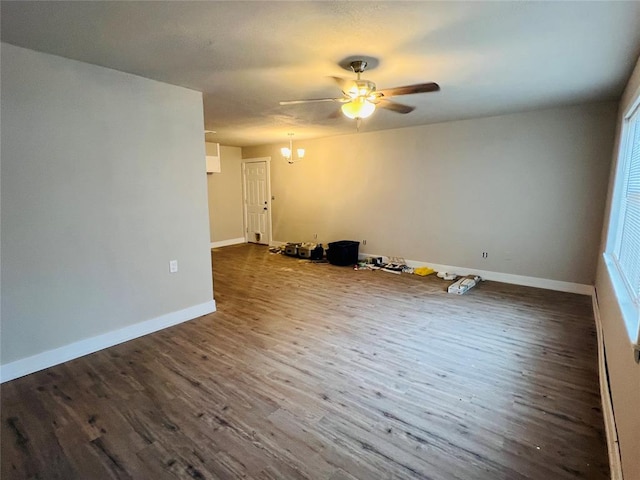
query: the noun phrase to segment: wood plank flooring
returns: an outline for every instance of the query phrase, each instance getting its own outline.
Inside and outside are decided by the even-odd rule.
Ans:
[[[330,480],[391,479],[473,480],[478,479],[607,479],[609,471],[598,390],[596,335],[589,297],[485,281],[462,297],[445,293],[447,283],[437,278],[364,271],[307,262],[268,253],[264,246],[243,245],[214,250],[212,256],[218,312],[2,385],[1,479],[326,479]]]

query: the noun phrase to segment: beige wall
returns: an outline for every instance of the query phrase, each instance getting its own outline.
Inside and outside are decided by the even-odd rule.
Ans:
[[[294,147],[306,147],[306,156],[303,161],[290,165],[283,161],[279,152],[281,144],[244,148],[242,157],[272,156],[272,180],[274,241],[309,241],[317,232],[319,241],[328,242],[342,239],[367,240],[361,251],[439,264],[593,285],[615,126],[616,103],[608,102],[379,132],[362,133],[294,143]],[[482,251],[490,253],[487,259],[482,258]]]
[[[222,242],[244,237],[243,220],[242,180],[241,167],[241,149],[237,147],[220,146],[221,164],[221,173],[207,174],[209,213],[210,235],[211,242]],[[206,144],[207,154],[215,154],[214,144]]]
[[[1,153],[2,343],[1,362],[5,364],[192,307],[213,302],[207,211],[207,199],[203,136],[202,93],[63,58],[2,44],[1,73]],[[179,273],[169,274],[169,260],[178,259]]]
[[[622,461],[623,472],[625,480],[640,479],[640,412],[639,408],[640,392],[640,365],[635,363],[633,348],[605,265],[601,255],[599,255],[596,282],[596,290],[603,329],[609,378]],[[618,156],[620,129],[623,116],[639,92],[640,86],[640,58],[621,98],[618,114],[618,134],[616,138],[616,148],[613,155],[614,161],[607,204],[606,218],[609,218],[613,179],[613,174]],[[604,252],[607,229],[606,224],[602,236],[603,242],[599,253]]]

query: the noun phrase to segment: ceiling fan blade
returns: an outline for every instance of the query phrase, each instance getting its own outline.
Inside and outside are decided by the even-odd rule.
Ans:
[[[341,102],[345,100],[341,97],[342,98],[330,98],[308,99],[296,100],[284,101],[280,101],[279,104],[282,105],[289,105],[309,103],[328,102]]]
[[[429,82],[431,83],[426,83],[396,87],[379,90],[376,93],[380,96],[388,97],[395,96],[439,91],[441,89],[437,83]]]
[[[395,113],[407,114],[415,110],[415,107],[402,104],[382,98],[376,103],[377,107],[397,112]]]

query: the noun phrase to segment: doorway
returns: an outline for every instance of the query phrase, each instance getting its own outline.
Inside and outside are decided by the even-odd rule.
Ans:
[[[271,214],[270,164],[270,157],[265,158],[243,159],[242,164],[244,211],[244,215],[245,237],[247,242],[268,245],[270,244],[272,235]]]

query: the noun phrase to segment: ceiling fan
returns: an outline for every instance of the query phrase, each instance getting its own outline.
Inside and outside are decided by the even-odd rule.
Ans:
[[[369,117],[378,107],[402,114],[408,114],[416,108],[389,100],[390,97],[412,94],[432,92],[440,90],[439,84],[433,82],[417,84],[377,90],[374,82],[361,78],[361,74],[365,71],[368,63],[364,60],[350,61],[350,67],[357,76],[356,80],[347,79],[340,77],[331,77],[336,81],[342,92],[342,97],[280,101],[279,105],[287,105],[322,102],[336,102],[342,104],[341,109],[343,114],[350,118],[358,120]]]

